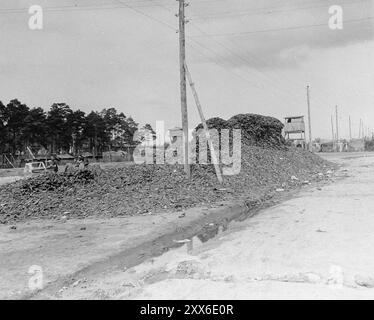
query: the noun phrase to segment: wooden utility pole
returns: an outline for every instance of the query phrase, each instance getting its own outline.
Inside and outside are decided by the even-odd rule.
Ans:
[[[361,135],[360,133],[360,138],[364,138],[363,125],[363,121],[364,120],[360,119],[360,129]]]
[[[364,130],[364,123],[362,119],[361,124],[361,135],[363,139],[365,137]]]
[[[362,126],[363,138],[367,137],[366,136],[365,128],[364,123],[362,120]]]
[[[352,140],[352,136],[351,125],[351,118],[349,115],[349,132],[350,142]]]
[[[212,161],[214,165],[217,177],[217,178],[221,184],[223,181],[219,165],[219,163],[214,147],[213,142],[210,136],[208,127],[204,116],[199,98],[191,75],[188,69],[187,64],[185,64],[185,68],[188,80],[191,88],[200,117],[206,136],[209,145],[211,156]]]
[[[331,122],[332,136],[332,141],[334,145],[335,139],[334,130],[333,119],[333,115],[331,115]]]
[[[308,114],[308,118],[309,136],[309,151],[312,151],[312,139],[311,122],[311,116],[310,105],[310,101],[309,84],[307,87],[307,96]]]
[[[359,127],[359,135],[358,137],[360,140],[361,136],[361,121],[362,121],[360,118]]]
[[[363,137],[365,140],[366,136],[366,129],[364,125],[362,127],[363,133]]]
[[[339,128],[338,113],[338,107],[337,104],[335,110],[336,108],[336,138],[338,144],[339,141]]]
[[[185,61],[186,57],[185,46],[185,0],[179,0],[179,34],[180,56],[180,81],[181,103],[182,126],[183,130],[183,139],[184,161],[184,169],[187,176],[190,180],[190,169],[188,161],[189,156],[188,125],[187,99],[186,86],[186,78]]]

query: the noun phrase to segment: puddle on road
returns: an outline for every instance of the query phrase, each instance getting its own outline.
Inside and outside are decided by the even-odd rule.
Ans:
[[[181,246],[173,250],[176,250],[190,254],[192,254],[194,250],[202,246],[203,244],[216,237],[228,229],[228,225],[224,226],[224,225],[209,224],[204,232],[202,232],[195,236],[191,238],[182,240],[175,240],[173,241]]]
[[[236,231],[241,228],[239,223],[247,220],[256,215],[261,211],[293,197],[301,190],[299,189],[295,189],[283,194],[279,194],[268,195],[263,198],[246,202],[246,208],[243,208],[238,214],[233,215],[229,218],[225,218],[215,222],[208,223],[199,230],[191,235],[191,231],[180,234],[169,235],[153,242],[155,248],[142,257],[145,258],[140,263],[144,262],[149,258],[160,256],[170,251],[177,251],[182,253],[193,254],[193,251],[209,241],[215,238],[224,232]],[[343,174],[348,175],[345,170]],[[336,172],[334,177],[337,177]]]
[[[241,212],[236,216],[232,217],[231,220],[227,219],[227,218],[222,221],[213,223],[209,223],[205,225],[202,229],[191,237],[183,239],[173,239],[169,245],[165,245],[163,249],[163,254],[172,250],[173,251],[182,253],[193,254],[194,250],[195,250],[202,246],[209,241],[216,238],[221,234],[227,231],[233,231],[237,229],[233,226],[235,223],[235,227],[239,227],[237,223],[242,222],[256,215],[258,212],[267,207],[274,205],[277,202],[271,201],[260,205],[256,208],[246,209]]]

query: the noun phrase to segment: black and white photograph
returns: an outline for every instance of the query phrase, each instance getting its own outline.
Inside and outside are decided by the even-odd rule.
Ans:
[[[261,300],[373,300],[374,294],[374,0],[0,0],[0,300],[114,300],[126,303],[134,318],[172,319],[192,317],[245,319],[235,302]]]

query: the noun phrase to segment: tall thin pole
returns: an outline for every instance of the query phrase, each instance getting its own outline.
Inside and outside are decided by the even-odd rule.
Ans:
[[[351,125],[351,118],[349,115],[349,130],[350,142],[352,140],[352,136]]]
[[[336,138],[338,144],[339,141],[339,129],[338,114],[338,106],[336,106]]]
[[[362,119],[361,124],[361,133],[363,139],[365,137],[364,130],[364,123]]]
[[[364,123],[364,121],[362,121],[362,126],[363,138],[367,137],[366,136],[365,128]]]
[[[361,118],[361,122],[360,126],[361,124],[361,130],[360,128],[361,132],[361,138],[364,138],[364,126],[363,121]]]
[[[362,138],[365,139],[365,133],[366,135],[365,131],[364,120],[362,120],[362,129],[361,127],[362,134]]]
[[[189,179],[190,177],[190,169],[188,161],[189,154],[188,129],[188,117],[187,106],[186,79],[185,60],[186,56],[185,45],[185,0],[179,0],[179,34],[180,56],[180,81],[181,103],[182,127],[183,128],[184,158],[184,169],[186,174]]]
[[[333,119],[333,115],[331,115],[331,125],[332,133],[332,137],[333,145],[335,140],[334,130]]]
[[[186,64],[185,67],[186,73],[195,101],[203,126],[209,146],[211,155],[211,158],[214,165],[218,181],[222,184],[223,181],[220,169],[219,164],[218,158],[215,151],[212,139],[211,139],[208,127],[204,116],[199,98],[191,75]]]
[[[309,135],[309,151],[312,151],[312,139],[311,122],[311,116],[310,105],[310,101],[309,84],[307,87],[307,97],[308,113],[308,117]]]
[[[361,121],[362,121],[360,118],[359,127],[359,140],[361,137]]]

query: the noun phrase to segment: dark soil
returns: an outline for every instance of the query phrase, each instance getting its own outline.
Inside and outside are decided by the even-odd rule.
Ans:
[[[249,115],[239,115],[227,121],[219,120],[220,127],[242,128],[242,161],[240,174],[232,176],[225,176],[223,185],[218,184],[213,165],[192,165],[192,177],[190,181],[186,179],[182,165],[133,165],[122,168],[114,168],[102,170],[95,166],[79,172],[41,175],[0,187],[0,223],[9,223],[34,218],[60,219],[71,218],[84,218],[90,216],[101,216],[112,217],[116,216],[146,214],[150,212],[171,211],[179,211],[192,206],[208,206],[225,200],[242,199],[251,199],[252,195],[265,194],[280,188],[285,190],[295,188],[309,181],[321,178],[321,173],[325,174],[332,167],[330,163],[309,152],[287,146],[281,135],[282,124],[273,118]],[[264,133],[259,135],[254,126]],[[210,127],[214,127],[214,121],[209,121]]]

